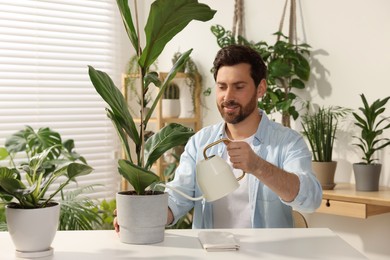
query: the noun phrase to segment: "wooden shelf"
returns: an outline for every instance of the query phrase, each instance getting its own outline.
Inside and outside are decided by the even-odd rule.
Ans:
[[[336,215],[360,218],[366,218],[370,216],[387,213],[390,212],[390,187],[380,187],[379,191],[373,192],[355,191],[355,184],[345,183],[338,183],[333,190],[323,190],[323,199],[320,207],[316,212]]]

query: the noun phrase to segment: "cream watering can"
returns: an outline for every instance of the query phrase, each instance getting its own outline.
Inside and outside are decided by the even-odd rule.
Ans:
[[[221,142],[228,143],[231,141],[225,138],[223,138],[206,146],[203,153],[205,159],[197,163],[196,168],[196,173],[197,183],[199,187],[203,194],[202,196],[195,198],[191,197],[177,189],[165,184],[156,184],[172,190],[189,199],[195,201],[199,200],[204,199],[209,202],[215,201],[227,195],[239,187],[238,181],[242,179],[245,175],[245,171],[241,176],[237,178],[234,175],[231,168],[225,160],[218,156],[214,155],[208,157],[205,152],[211,147]]]

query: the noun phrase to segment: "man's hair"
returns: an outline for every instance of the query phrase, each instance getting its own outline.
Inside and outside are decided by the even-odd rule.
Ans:
[[[215,58],[213,64],[213,68],[214,78],[216,81],[217,74],[219,69],[224,66],[231,66],[243,63],[249,64],[251,67],[251,76],[254,81],[256,87],[258,86],[261,80],[266,78],[267,68],[264,62],[258,52],[247,46],[241,45],[229,45],[219,50]]]

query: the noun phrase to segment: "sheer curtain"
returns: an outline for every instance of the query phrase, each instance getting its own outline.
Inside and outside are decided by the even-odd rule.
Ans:
[[[93,173],[79,178],[79,186],[90,184],[102,184],[90,196],[96,198],[112,198],[118,189],[120,180],[117,173],[116,156],[120,151],[115,131],[106,116],[104,103],[95,91],[89,79],[87,65],[91,65],[110,74],[118,85],[120,75],[119,56],[119,29],[121,25],[115,1],[111,0],[54,0],[50,1],[22,0],[1,0],[0,5],[0,146],[4,145],[6,137],[28,125],[36,129],[40,127],[49,127],[59,132],[64,139],[74,139],[76,151],[85,157],[90,165],[95,169]]]

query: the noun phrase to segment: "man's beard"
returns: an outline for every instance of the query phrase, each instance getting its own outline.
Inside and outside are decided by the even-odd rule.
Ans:
[[[243,107],[241,104],[237,103],[233,100],[226,101],[221,103],[218,107],[220,113],[225,122],[231,124],[236,124],[241,122],[245,119],[256,109],[257,109],[257,98],[255,94],[252,99],[249,101],[247,105]],[[237,106],[239,109],[233,113],[228,113],[224,111],[224,107],[228,106],[226,107],[233,106]]]

